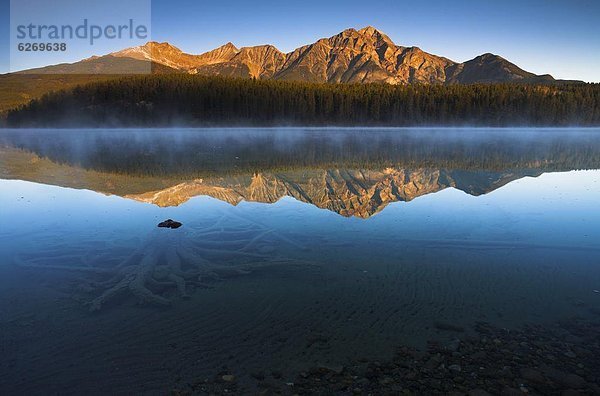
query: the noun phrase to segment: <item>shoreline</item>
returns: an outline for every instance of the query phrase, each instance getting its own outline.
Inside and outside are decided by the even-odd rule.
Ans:
[[[437,341],[429,341],[425,351],[401,345],[391,360],[383,361],[359,359],[337,367],[317,366],[299,373],[293,380],[284,379],[278,371],[251,373],[254,383],[238,382],[236,374],[224,369],[213,377],[171,390],[171,395],[238,394],[275,394],[324,395],[329,394],[352,395],[387,394],[416,395],[467,395],[471,396],[539,394],[546,395],[579,395],[600,394],[600,318],[593,320],[575,318],[568,321],[559,321],[552,326],[536,325],[527,325],[515,330],[511,330],[495,327],[485,322],[480,322],[474,326],[474,334],[455,332],[458,336],[448,343],[442,344]]]

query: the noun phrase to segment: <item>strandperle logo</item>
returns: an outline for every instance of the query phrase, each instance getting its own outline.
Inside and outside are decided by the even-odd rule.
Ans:
[[[151,63],[141,59],[120,59],[104,57],[127,48],[135,48],[152,40],[151,0],[51,0],[10,0],[10,72],[35,73],[44,67],[44,73],[69,74],[142,74],[151,73]]]
[[[43,25],[31,23],[25,25],[23,24],[16,26],[16,39],[30,41],[34,40],[47,41],[82,39],[87,40],[91,46],[97,41],[101,39],[117,40],[126,39],[147,39],[149,30],[145,24],[136,24],[133,19],[129,19],[127,23],[115,25],[111,24],[105,25],[94,24],[89,22],[88,19],[84,19],[82,23],[76,26],[68,24],[62,25]]]

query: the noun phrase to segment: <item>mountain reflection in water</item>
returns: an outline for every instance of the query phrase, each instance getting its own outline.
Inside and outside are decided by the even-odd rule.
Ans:
[[[451,129],[383,130],[297,129],[269,130],[209,130],[162,131],[158,130],[11,131],[0,134],[1,156],[0,177],[7,179],[17,179],[91,190],[164,206],[177,206],[198,195],[210,196],[234,205],[242,201],[273,203],[285,196],[348,216],[367,218],[380,211],[391,202],[404,201],[452,187],[472,195],[482,195],[526,176],[538,176],[542,173],[600,168],[600,137],[589,130],[571,130],[567,133],[557,130],[460,130]]]

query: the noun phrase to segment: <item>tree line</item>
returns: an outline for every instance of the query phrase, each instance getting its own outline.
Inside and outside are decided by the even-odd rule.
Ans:
[[[180,74],[127,77],[79,86],[73,89],[50,93],[8,113],[6,121],[9,126],[89,126],[93,127],[108,126],[266,126],[281,125],[324,126],[594,126],[600,125],[600,84],[574,83],[539,85],[511,83],[500,84],[442,85],[335,84],[228,78]]]

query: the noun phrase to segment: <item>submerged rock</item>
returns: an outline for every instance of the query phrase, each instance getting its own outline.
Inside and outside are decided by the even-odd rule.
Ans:
[[[456,332],[464,332],[465,330],[463,327],[452,323],[449,323],[440,321],[436,321],[435,323],[434,321],[434,327],[439,330],[445,331]]]
[[[175,221],[171,219],[168,219],[158,224],[158,227],[176,229],[182,226],[182,223]]]

